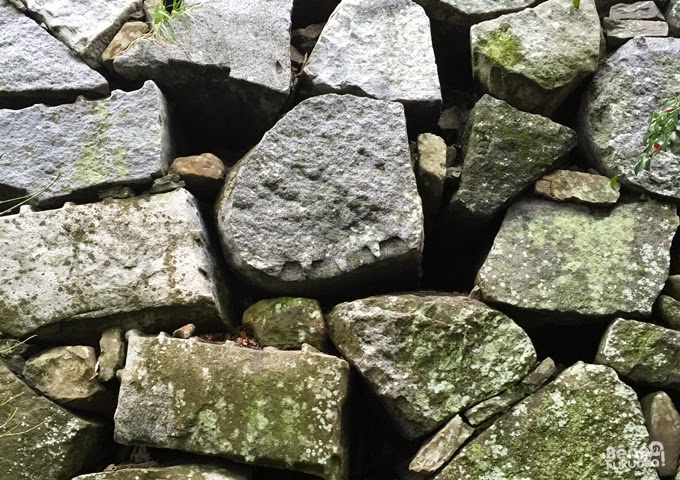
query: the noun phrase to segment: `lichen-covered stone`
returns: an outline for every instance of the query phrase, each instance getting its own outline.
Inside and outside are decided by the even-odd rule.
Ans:
[[[126,347],[122,328],[118,327],[112,327],[104,331],[99,341],[100,353],[98,360],[99,370],[97,379],[102,382],[107,382],[112,380],[116,377],[116,372],[124,366]]]
[[[638,384],[661,388],[667,387],[676,390],[680,390],[680,332],[652,324],[633,320],[616,319],[609,327],[602,338],[596,358],[596,362],[614,368],[621,377]]]
[[[474,432],[474,428],[466,424],[464,420],[459,416],[455,416],[438,432],[430,439],[423,444],[409,465],[409,471],[425,475],[434,473],[442,467],[458,450],[463,444]]]
[[[655,309],[660,318],[662,319],[666,327],[676,330],[680,330],[680,302],[674,298],[666,295],[660,295],[655,304]]]
[[[477,277],[483,299],[497,305],[520,310],[542,321],[563,322],[624,314],[647,316],[651,314],[653,304],[668,275],[671,242],[679,223],[675,207],[653,201],[630,203],[599,212],[582,205],[553,202],[539,199],[525,199],[511,206],[489,254]]]
[[[447,148],[446,144],[442,138],[434,134],[426,133],[418,136],[417,143],[417,165],[416,169],[418,185],[423,204],[424,215],[428,219],[434,220],[441,210],[446,175],[447,161]]]
[[[642,411],[644,415],[647,428],[650,435],[650,442],[660,442],[663,447],[664,457],[664,462],[656,469],[661,477],[670,477],[676,474],[678,470],[678,459],[680,455],[680,415],[676,409],[670,397],[664,391],[660,391],[649,394],[642,398],[641,403]]]
[[[655,2],[651,0],[647,0],[645,1],[637,1],[633,3],[619,3],[614,5],[610,8],[608,18],[612,20],[659,20],[663,21],[664,17]]]
[[[330,17],[324,28],[304,70],[308,90],[315,95],[327,93],[347,93],[403,103],[410,123],[421,125],[436,124],[442,101],[439,80],[432,43],[429,19],[421,7],[410,0],[374,0],[368,3],[363,0],[343,0]]]
[[[677,97],[677,73],[680,69],[680,39],[638,37],[628,42],[603,62],[582,99],[579,120],[580,142],[586,154],[600,172],[610,177],[617,176],[622,184],[665,197],[680,199],[680,157],[664,150],[653,158],[651,171],[643,171],[636,175],[633,170],[644,148],[642,143],[651,116],[663,107],[663,99]]]
[[[501,100],[485,95],[475,106],[471,113],[463,143],[463,167],[460,187],[453,197],[449,206],[450,213],[471,220],[487,220],[493,217],[517,195],[561,161],[577,144],[576,132],[541,116],[520,111]]]
[[[423,244],[423,214],[410,157],[403,107],[397,103],[345,95],[328,94],[306,100],[287,113],[230,172],[217,204],[217,221],[225,257],[235,271],[258,287],[277,294],[316,297],[336,294],[399,282],[414,284],[418,274]]]
[[[102,53],[101,59],[104,66],[109,70],[113,70],[113,62],[115,58],[129,48],[133,42],[140,38],[144,34],[149,33],[149,24],[139,21],[131,21],[124,24],[112,39],[110,43]]]
[[[151,184],[153,177],[162,175],[172,159],[172,147],[167,116],[166,100],[160,90],[151,82],[147,82],[141,89],[134,92],[114,91],[108,99],[92,101],[80,100],[74,104],[53,107],[37,105],[21,110],[0,110],[0,201],[47,189],[38,195],[34,202],[54,203],[69,197],[96,197],[96,193],[120,184]]]
[[[534,193],[552,200],[582,203],[592,205],[613,205],[619,200],[619,188],[612,188],[610,179],[604,176],[569,170],[558,170],[539,179],[535,184]]]
[[[17,337],[28,335],[44,327],[42,334],[81,339],[89,332],[96,333],[117,324],[127,328],[173,329],[189,321],[203,327],[218,327],[228,320],[226,293],[216,271],[216,264],[209,251],[209,239],[194,198],[183,189],[167,194],[67,207],[56,210],[29,212],[0,218],[0,248],[3,260],[0,264],[0,332]]]
[[[306,348],[301,351],[264,351],[240,347],[231,342],[224,344],[208,344],[195,337],[186,341],[161,335],[157,337],[129,336],[127,361],[122,377],[119,402],[115,417],[115,440],[120,443],[166,448],[222,457],[241,462],[304,472],[330,480],[342,480],[346,472],[345,448],[342,428],[343,410],[348,388],[349,366],[344,360]]]
[[[667,9],[665,13],[665,18],[669,26],[669,31],[670,35],[676,37],[680,37],[680,0],[670,0]]]
[[[474,25],[471,29],[471,39],[473,74],[490,94],[505,101],[522,110],[550,116],[578,86],[582,81],[597,69],[601,51],[601,36],[600,21],[593,0],[582,0],[578,9],[573,8],[573,0],[549,0],[532,8]]]
[[[464,297],[407,295],[377,296],[337,305],[328,316],[329,332],[332,340],[344,357],[356,367],[385,406],[405,436],[409,438],[416,438],[429,433],[464,409],[500,392],[526,375],[537,358],[531,341],[524,331],[509,318],[477,301]]]
[[[73,101],[79,95],[100,97],[108,94],[109,88],[106,79],[82,62],[63,44],[44,30],[34,21],[15,9],[9,0],[0,0],[0,108],[21,108],[38,102],[64,102]],[[26,130],[26,125],[22,125],[22,130]]]
[[[97,460],[105,440],[106,430],[104,426],[76,416],[37,394],[19,379],[0,360],[0,471],[6,480],[69,480],[86,466]]]
[[[299,349],[306,343],[320,350],[324,350],[327,336],[326,327],[319,302],[314,299],[283,297],[260,301],[248,308],[243,315],[243,325],[250,328],[260,346],[270,346],[285,350],[290,349]]]
[[[637,36],[652,37],[667,37],[669,32],[668,24],[664,21],[634,20],[617,20],[605,18],[603,22],[603,27],[605,31],[608,47],[615,48],[623,44]]]
[[[625,465],[620,469],[608,468],[607,456],[613,449],[638,450],[647,444],[648,435],[635,391],[618,379],[613,369],[579,362],[562,373],[556,380],[522,402],[465,446],[434,480],[554,479],[625,480],[658,480],[654,468],[641,468]]]
[[[146,468],[127,468],[119,470],[106,472],[86,474],[73,478],[73,480],[248,480],[251,478],[248,472],[245,468],[232,466],[202,465],[180,465],[168,467]]]

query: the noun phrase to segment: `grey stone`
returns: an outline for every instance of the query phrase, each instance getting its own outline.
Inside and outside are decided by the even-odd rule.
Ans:
[[[676,37],[680,37],[680,0],[670,0],[667,9],[665,13],[665,18],[669,26],[669,35]]]
[[[403,107],[396,103],[344,95],[330,94],[306,100],[287,113],[230,172],[217,204],[217,220],[225,256],[233,270],[257,286],[277,294],[315,297],[365,288],[394,281],[414,282],[418,273],[423,245],[423,213],[410,158]]]
[[[555,201],[560,201],[582,203],[590,205],[597,205],[606,206],[615,204],[618,200],[620,195],[619,188],[612,188],[611,181],[608,177],[582,172],[567,170],[557,170],[536,181],[533,193]]]
[[[355,366],[387,409],[406,438],[415,438],[428,434],[466,408],[499,393],[526,375],[536,360],[536,354],[530,339],[511,319],[479,302],[465,297],[405,295],[379,296],[340,304],[332,310],[327,319],[331,339],[343,356]]]
[[[509,210],[488,256],[477,277],[483,299],[493,304],[519,310],[539,320],[551,322],[568,322],[626,314],[649,317],[654,302],[667,278],[670,261],[670,245],[679,223],[675,207],[651,201],[619,205],[608,211],[591,211],[585,206],[534,199],[516,202]]]
[[[516,12],[537,5],[544,0],[496,0],[492,2],[485,0],[414,0],[424,8],[430,18],[455,27],[469,27],[474,24],[482,21],[489,20],[510,13]]]
[[[104,78],[81,61],[64,45],[44,30],[36,23],[15,9],[8,0],[0,0],[0,108],[20,108],[39,102],[71,102],[79,95],[98,97],[105,96],[109,90],[108,84]],[[26,124],[21,129],[25,130]]]
[[[616,319],[609,327],[602,338],[596,358],[596,363],[607,365],[615,369],[624,379],[644,385],[655,387],[680,390],[680,332],[652,324],[633,320]]]
[[[132,21],[124,24],[112,39],[110,43],[102,53],[101,60],[104,66],[110,70],[113,70],[113,62],[115,58],[129,48],[131,44],[143,35],[149,32],[149,27],[147,23],[139,21]]]
[[[605,17],[603,25],[607,39],[607,43],[610,48],[615,48],[638,36],[651,37],[667,37],[669,30],[668,24],[664,21],[630,20],[613,20]]]
[[[419,127],[436,124],[441,106],[441,92],[432,43],[429,20],[422,8],[409,0],[375,0],[367,4],[364,0],[343,0],[331,16],[325,26],[304,70],[305,74],[306,90],[313,95],[328,93],[347,93],[403,103],[410,123]]]
[[[680,454],[680,416],[671,399],[665,392],[659,391],[645,396],[641,401],[641,405],[647,427],[650,434],[650,449],[654,447],[654,442],[659,442],[663,448],[664,455],[662,464],[656,469],[661,477],[674,476],[678,470],[678,458]]]
[[[344,405],[348,389],[349,367],[344,360],[307,349],[300,351],[262,351],[237,346],[232,342],[217,345],[203,342],[195,337],[188,340],[175,339],[162,334],[155,338],[133,335],[129,337],[127,362],[123,372],[119,403],[115,418],[115,440],[120,443],[167,448],[226,458],[241,462],[305,472],[329,480],[342,480],[346,472],[346,454],[342,428]]]
[[[2,394],[0,405],[0,470],[4,478],[14,480],[69,480],[90,463],[97,460],[105,443],[106,430],[103,425],[78,417],[37,394],[13,374],[4,364],[0,361],[0,390]]]
[[[305,343],[319,350],[325,349],[327,336],[326,327],[319,302],[313,299],[284,297],[260,301],[249,307],[243,314],[243,325],[251,329],[254,337],[261,347],[272,346],[283,350],[290,349],[300,349]]]
[[[419,190],[423,204],[424,216],[428,219],[433,219],[439,214],[442,204],[447,162],[447,147],[443,139],[434,134],[426,133],[418,136],[417,144],[418,158],[416,173]]]
[[[291,33],[291,45],[304,54],[310,54],[312,51],[326,23],[321,23],[319,24],[312,24],[305,27],[294,30]]]
[[[618,470],[609,456],[619,448],[638,450],[647,444],[648,436],[636,394],[630,387],[620,381],[612,369],[598,365],[590,365],[579,362],[560,374],[556,380],[523,401],[465,446],[434,480],[539,479],[574,479],[585,476],[590,480],[659,480],[654,468],[639,468],[625,463]]]
[[[167,193],[179,189],[183,188],[186,186],[185,182],[181,179],[179,175],[175,174],[169,174],[162,177],[155,179],[149,191],[150,194],[158,194]]]
[[[471,41],[473,74],[490,94],[506,101],[521,110],[550,116],[581,83],[597,69],[601,51],[601,35],[600,22],[593,0],[582,0],[578,9],[574,9],[571,1],[559,0],[549,0],[535,7],[475,25],[470,29]]]
[[[636,2],[631,4],[621,3],[612,6],[609,12],[608,18],[612,20],[659,20],[663,21],[664,17],[656,4],[650,0]]]
[[[663,320],[664,326],[676,330],[680,330],[680,301],[676,300],[676,299],[666,295],[660,295],[655,304],[655,310],[658,316]]]
[[[98,359],[99,373],[98,371],[97,379],[102,382],[107,382],[116,378],[116,372],[124,366],[126,347],[124,336],[123,329],[119,327],[112,327],[104,331],[99,342],[100,351],[100,355]]]
[[[30,15],[40,23],[45,25],[49,31],[71,49],[85,62],[94,69],[102,64],[102,54],[121,27],[130,17],[141,9],[141,3],[137,0],[108,0],[104,2],[75,1],[70,0],[18,0],[24,5]]]
[[[27,383],[53,401],[65,407],[85,412],[111,416],[115,408],[116,396],[97,381],[95,372],[97,359],[94,348],[85,346],[66,346],[52,348],[30,358],[26,362],[23,372],[23,377]]]
[[[172,193],[144,198],[125,199],[39,212],[30,212],[0,218],[0,248],[3,252],[3,261],[0,265],[0,332],[19,337],[36,332],[49,336],[82,338],[89,332],[97,333],[116,324],[155,329],[172,329],[189,321],[205,327],[219,327],[228,319],[214,261],[208,249],[208,234],[201,220],[195,199],[186,191],[179,190]]]
[[[670,275],[667,280],[665,291],[670,296],[676,299],[676,300],[680,300],[680,275],[676,274],[674,275]]]
[[[36,198],[35,202],[52,204],[71,197],[84,196],[122,184],[151,183],[153,177],[162,175],[173,157],[165,101],[162,93],[151,81],[139,90],[131,92],[114,91],[108,99],[92,101],[80,100],[74,104],[52,107],[37,105],[21,110],[0,110],[0,199],[11,198],[47,189]]]
[[[409,471],[426,475],[434,473],[450,460],[451,458],[465,442],[474,433],[474,428],[466,424],[464,420],[459,416],[455,416],[438,432],[430,439],[423,444],[409,465]]]
[[[662,99],[676,97],[677,73],[680,69],[680,39],[638,37],[626,43],[607,59],[599,69],[582,99],[579,124],[581,144],[590,160],[600,172],[610,177],[617,175],[623,185],[645,190],[653,194],[680,200],[680,183],[676,181],[680,174],[680,162],[678,156],[666,151],[655,156],[650,172],[644,171],[635,176],[633,169],[643,151],[643,140],[650,117],[662,108]]]
[[[541,116],[520,111],[501,100],[485,95],[475,106],[471,113],[463,143],[463,165],[460,187],[451,200],[449,211],[454,215],[473,221],[488,221],[498,214],[513,199],[536,180],[565,159],[568,154],[577,144],[576,132]]]
[[[167,467],[147,468],[127,468],[119,470],[81,475],[72,479],[74,480],[250,480],[251,477],[245,468],[233,466],[201,465],[196,465],[180,465]]]

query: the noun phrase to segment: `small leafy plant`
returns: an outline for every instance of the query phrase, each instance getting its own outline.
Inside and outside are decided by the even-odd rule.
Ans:
[[[174,37],[170,23],[175,18],[187,12],[190,9],[185,0],[155,0],[153,7],[149,15],[149,27],[152,35],[169,43],[174,42]]]
[[[573,0],[573,6],[575,9],[579,9],[581,1],[582,0]]]
[[[649,121],[648,128],[643,140],[644,150],[639,161],[634,168],[636,175],[643,170],[649,171],[651,166],[651,162],[654,157],[663,151],[669,151],[674,154],[680,155],[680,96],[676,97],[678,98],[665,100],[663,104],[664,108],[658,112],[654,113]]]

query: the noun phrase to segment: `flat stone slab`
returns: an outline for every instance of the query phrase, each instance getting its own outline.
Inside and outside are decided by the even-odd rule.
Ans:
[[[588,207],[574,204],[561,204],[539,199],[527,199],[515,203],[509,210],[488,256],[477,277],[483,299],[496,305],[520,311],[538,320],[550,322],[566,322],[628,314],[639,316],[649,316],[656,298],[661,291],[668,275],[671,242],[679,223],[674,206],[651,201],[620,205],[600,213],[590,211]]]
[[[341,353],[361,374],[386,408],[404,435],[412,439],[426,435],[466,408],[497,394],[526,375],[536,360],[535,350],[527,334],[508,317],[480,302],[464,297],[415,295],[380,296],[339,304],[332,310],[327,319],[331,339]]]
[[[479,22],[492,19],[506,14],[516,12],[539,4],[542,0],[498,0],[491,2],[487,0],[415,0],[415,2],[421,5],[425,10],[430,18],[455,27],[468,27]]]
[[[73,101],[79,94],[94,97],[106,96],[110,88],[105,78],[82,62],[63,44],[44,30],[34,21],[17,10],[6,0],[0,0],[0,108],[21,108],[38,102],[57,103]]]
[[[680,390],[680,332],[648,323],[631,320],[617,319],[610,326],[603,336],[596,358],[596,363],[607,365],[613,368],[625,379],[643,385]]]
[[[53,479],[64,480],[70,479],[85,467],[100,457],[102,445],[106,442],[107,428],[103,425],[76,416],[37,394],[17,377],[0,360],[0,389],[2,393],[0,409],[0,467],[4,478],[15,480]]]
[[[678,470],[678,459],[680,455],[680,415],[676,409],[671,398],[664,391],[659,391],[647,395],[641,399],[641,406],[645,419],[647,428],[650,434],[650,441],[660,443],[663,448],[665,460],[657,469],[660,476],[665,477],[671,477],[675,475]],[[652,448],[651,442],[649,447]]]
[[[430,31],[430,22],[422,8],[410,0],[374,0],[369,5],[363,0],[343,0],[330,17],[324,28],[304,70],[306,89],[313,95],[328,93],[348,93],[404,103],[408,121],[421,125],[436,124],[440,111],[442,98]]]
[[[153,468],[130,468],[114,471],[86,474],[73,478],[73,480],[248,480],[251,478],[246,469],[239,467],[229,467],[205,465],[177,465],[177,466]]]
[[[94,69],[102,65],[102,54],[121,27],[133,14],[141,10],[141,4],[135,0],[109,0],[105,2],[62,0],[19,0],[27,10],[29,15],[35,18],[40,24],[45,24],[48,30],[72,50],[84,61]]]
[[[14,198],[48,188],[33,201],[44,204],[57,204],[71,198],[97,198],[97,193],[117,185],[151,184],[154,177],[162,176],[172,159],[172,145],[165,97],[154,83],[148,81],[141,89],[130,92],[115,90],[108,99],[92,101],[81,99],[74,104],[53,107],[36,105],[20,110],[0,110],[0,200]]]
[[[601,35],[600,20],[593,0],[582,0],[578,9],[573,8],[573,2],[568,0],[548,0],[535,7],[474,25],[470,30],[471,40],[473,74],[490,94],[509,103],[520,110],[550,116],[579,85],[597,69],[601,51]]]
[[[588,157],[597,170],[610,177],[617,175],[624,185],[676,200],[680,199],[680,157],[664,150],[653,158],[650,172],[644,171],[635,176],[634,168],[643,152],[643,139],[651,116],[663,107],[663,99],[677,96],[677,73],[680,69],[680,39],[639,37],[629,41],[603,62],[582,99],[579,123],[579,139]]]
[[[617,20],[605,18],[603,22],[608,45],[611,49],[617,47],[638,36],[651,37],[667,37],[669,32],[668,24],[664,21],[632,20]]]
[[[423,244],[423,215],[410,156],[403,107],[397,103],[345,95],[328,94],[306,100],[287,113],[230,172],[217,205],[217,221],[225,257],[235,272],[259,288],[278,294],[311,297],[339,294],[396,281],[413,283],[417,277]]]
[[[534,189],[535,194],[555,201],[583,203],[585,204],[606,206],[615,204],[618,200],[620,195],[619,188],[612,188],[610,179],[604,176],[569,170],[557,170],[536,181]]]
[[[171,193],[84,205],[39,212],[30,212],[0,218],[0,248],[3,252],[3,261],[0,265],[0,332],[16,337],[23,337],[46,326],[45,335],[82,337],[87,332],[100,332],[114,324],[121,324],[126,328],[136,327],[171,330],[188,322],[204,327],[223,325],[227,315],[222,305],[222,286],[217,277],[215,263],[208,249],[208,235],[199,215],[195,199],[183,189]]]
[[[620,3],[612,6],[609,12],[608,18],[615,20],[659,20],[664,21],[664,17],[655,2],[650,0],[646,0],[628,4],[626,3]]]
[[[409,466],[409,471],[424,475],[433,474],[449,461],[452,457],[464,443],[474,433],[474,428],[466,424],[464,420],[459,416],[455,416],[438,432],[429,440],[424,443],[410,463]]]
[[[220,456],[234,461],[304,472],[330,480],[345,479],[345,447],[342,428],[342,416],[349,383],[349,365],[344,360],[307,348],[300,351],[263,351],[238,346],[231,342],[224,344],[210,344],[196,338],[181,340],[161,335],[157,337],[130,336],[126,366],[123,371],[118,408],[115,415],[115,440],[120,443],[174,449],[206,455]]]
[[[575,479],[587,474],[587,478],[593,480],[659,480],[654,468],[639,468],[634,465],[616,463],[616,450],[620,448],[637,451],[646,445],[649,437],[635,391],[619,380],[614,371],[607,367],[579,362],[560,374],[556,380],[522,402],[465,446],[434,480],[541,479]]]

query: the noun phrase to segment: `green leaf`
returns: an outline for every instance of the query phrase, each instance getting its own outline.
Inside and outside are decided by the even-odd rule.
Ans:
[[[581,1],[582,0],[573,0],[573,6],[575,9],[579,9]]]
[[[620,188],[620,185],[618,181],[618,176],[615,176],[611,178],[610,185],[612,189],[617,190]]]

